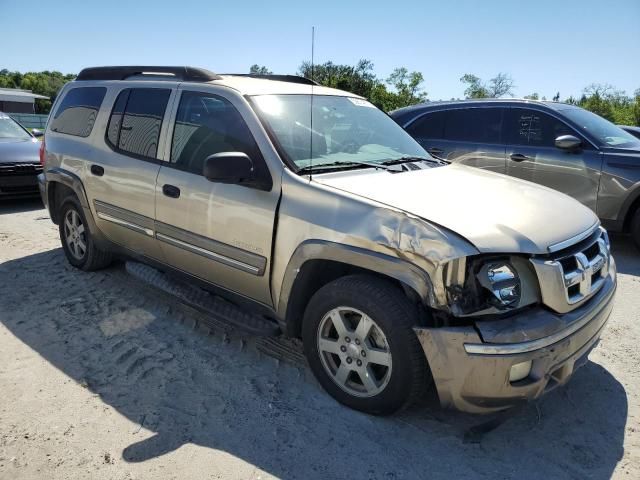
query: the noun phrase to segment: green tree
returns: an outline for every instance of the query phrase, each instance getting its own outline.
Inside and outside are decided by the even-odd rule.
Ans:
[[[377,83],[377,79],[373,71],[373,62],[361,58],[355,66],[340,64],[335,64],[330,61],[312,67],[310,62],[305,61],[300,66],[298,72],[301,76],[312,79],[324,86],[345,90],[364,97],[369,98],[373,89]]]
[[[256,64],[252,64],[249,71],[250,74],[259,75],[270,75],[274,73],[265,66],[263,66]]]
[[[491,78],[488,83],[483,82],[478,76],[471,74],[465,74],[460,79],[461,82],[468,85],[464,92],[466,98],[498,98],[507,95],[513,96],[514,83],[511,77],[505,73],[498,73],[495,77]]]
[[[395,69],[386,80],[387,84],[392,86],[395,90],[395,101],[397,104],[397,108],[412,105],[423,102],[427,99],[427,94],[421,86],[425,80],[421,72],[409,72],[405,67],[401,67]]]
[[[63,85],[68,82],[74,79],[76,75],[70,74],[63,74],[57,71],[29,72],[23,74],[19,72],[12,72],[5,69],[0,70],[0,87],[7,88],[17,88],[31,90],[35,93],[49,97],[49,100],[36,99],[35,104],[36,113],[48,114],[52,104]]]
[[[539,100],[539,96],[538,93],[531,93],[533,94],[526,95],[525,94],[524,99],[535,100]]]
[[[489,97],[494,98],[499,98],[508,95],[513,97],[513,92],[514,84],[513,80],[508,74],[504,73],[499,73],[490,80],[488,86],[486,87]]]
[[[634,101],[633,105],[631,109],[632,113],[632,124],[640,127],[640,87],[634,93]]]
[[[481,79],[475,75],[471,74],[464,74],[460,79],[461,82],[467,85],[467,87],[464,92],[465,98],[485,98],[489,96],[488,92]]]
[[[298,74],[308,78],[312,78],[321,85],[348,91],[366,98],[381,109],[387,111],[426,101],[427,95],[422,88],[424,80],[423,75],[419,72],[410,72],[405,68],[396,68],[384,82],[378,79],[374,72],[374,65],[370,60],[360,59],[355,66],[334,63],[330,61],[314,66],[312,71],[310,62],[303,62],[298,70]]]

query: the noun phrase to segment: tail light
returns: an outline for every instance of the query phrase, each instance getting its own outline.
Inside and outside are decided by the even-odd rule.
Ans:
[[[44,168],[45,164],[46,154],[45,148],[46,150],[45,142],[45,138],[43,137],[40,145],[39,152],[39,159],[40,163]]]

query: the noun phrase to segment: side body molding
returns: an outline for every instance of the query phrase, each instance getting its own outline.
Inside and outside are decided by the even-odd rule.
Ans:
[[[374,271],[395,279],[415,290],[422,299],[427,299],[433,297],[433,287],[430,279],[426,272],[415,265],[398,258],[361,248],[323,240],[308,240],[299,245],[292,256],[287,266],[277,306],[277,314],[279,319],[287,319],[287,309],[297,276],[305,262],[313,260],[325,260],[338,262]]]

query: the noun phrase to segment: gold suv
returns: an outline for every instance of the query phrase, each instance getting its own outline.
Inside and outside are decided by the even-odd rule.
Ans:
[[[52,110],[41,151],[44,170],[39,179],[42,196],[58,229],[67,260],[82,271],[106,267],[115,256],[133,258],[172,279],[179,278],[211,298],[225,297],[224,308],[210,308],[211,315],[221,315],[239,327],[302,338],[309,364],[321,385],[341,403],[372,414],[388,414],[408,405],[433,384],[443,405],[473,412],[492,412],[532,399],[566,382],[596,344],[612,308],[617,275],[606,233],[592,211],[564,194],[525,181],[435,159],[390,118],[361,97],[291,76],[219,75],[196,67],[90,67],[63,88]]]

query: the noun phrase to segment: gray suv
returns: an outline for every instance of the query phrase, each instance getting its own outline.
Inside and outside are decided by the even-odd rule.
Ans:
[[[427,103],[394,111],[390,115],[414,137],[427,151],[440,158],[505,174],[540,184],[568,194],[594,211],[608,230],[619,232],[630,232],[636,244],[640,249],[640,140],[622,129],[599,116],[575,106],[561,103],[524,100],[497,100],[493,99]]]
[[[611,312],[616,286],[616,269],[606,232],[592,211],[564,194],[516,179],[434,159],[395,122],[363,98],[297,77],[224,75],[190,67],[100,67],[83,70],[58,96],[46,128],[40,189],[70,264],[82,270],[102,269],[116,257],[133,259],[169,290],[240,328],[302,338],[306,357],[320,384],[341,403],[372,414],[389,414],[421,397],[427,387],[434,384],[442,405],[472,412],[493,412],[530,400],[566,382],[596,344]]]

